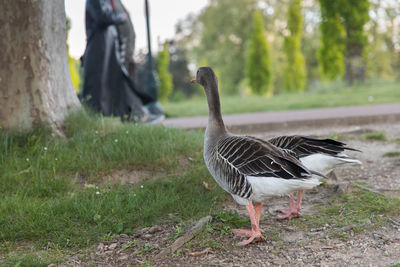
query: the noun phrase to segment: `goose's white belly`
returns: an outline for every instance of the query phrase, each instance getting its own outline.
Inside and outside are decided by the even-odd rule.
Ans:
[[[308,179],[285,179],[273,177],[256,177],[248,176],[247,178],[252,187],[253,193],[251,199],[256,202],[261,202],[266,199],[273,196],[279,196],[286,195],[298,190],[305,189],[311,189],[321,183],[316,176]]]
[[[247,181],[251,184],[252,190],[252,194],[250,198],[246,199],[233,194],[232,196],[238,204],[243,205],[248,205],[250,201],[259,202],[263,202],[269,198],[275,196],[281,196],[286,195],[298,190],[305,189],[311,189],[320,184],[321,184],[318,177],[314,176],[308,179],[287,179],[272,177],[257,177],[247,176]]]

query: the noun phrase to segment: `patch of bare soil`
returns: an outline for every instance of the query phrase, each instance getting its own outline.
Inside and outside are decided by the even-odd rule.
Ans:
[[[70,257],[68,264],[72,266],[92,265],[103,266],[230,266],[389,266],[400,263],[400,214],[391,218],[385,224],[372,227],[360,232],[355,230],[351,225],[337,230],[334,225],[312,228],[306,231],[302,227],[287,220],[281,221],[274,218],[278,209],[288,207],[288,197],[273,198],[264,208],[261,228],[265,230],[266,241],[251,244],[244,247],[237,247],[240,238],[228,233],[212,232],[199,235],[175,252],[164,257],[157,257],[161,250],[169,248],[177,237],[177,225],[161,225],[137,230],[135,234],[130,236],[124,235],[117,236],[112,240],[95,245],[88,253],[82,253]],[[399,196],[400,182],[400,157],[384,157],[385,152],[400,151],[400,143],[392,141],[373,141],[364,139],[364,132],[383,131],[390,140],[400,137],[400,125],[387,125],[383,124],[358,127],[351,127],[312,129],[298,129],[290,134],[326,136],[341,136],[352,147],[362,150],[362,153],[349,153],[363,162],[362,166],[347,165],[336,170],[337,180],[330,180],[329,184],[306,192],[303,203],[302,215],[315,215],[318,211],[317,206],[333,198],[338,193],[335,184],[346,182],[353,183],[357,181],[377,192]],[[233,199],[221,204],[222,210],[237,210],[242,218],[248,217],[244,207],[236,205]],[[258,134],[264,138],[285,134],[281,132]],[[346,236],[332,235],[332,231],[345,232]]]
[[[120,169],[110,174],[104,176],[99,183],[102,184],[136,184],[140,183],[142,181],[146,181],[154,179],[158,177],[168,177],[165,172],[157,169],[143,168],[145,169]],[[179,159],[178,166],[177,170],[180,172],[184,172],[189,165],[191,160],[194,160],[190,157],[183,157]],[[85,186],[90,185],[90,181],[84,177],[80,173],[77,177],[77,184],[82,187]],[[177,173],[172,174],[176,175]]]
[[[154,171],[148,170],[130,170],[122,169],[104,177],[104,182],[114,184],[114,183],[127,184],[136,184],[143,180],[148,180],[158,175],[153,172]]]

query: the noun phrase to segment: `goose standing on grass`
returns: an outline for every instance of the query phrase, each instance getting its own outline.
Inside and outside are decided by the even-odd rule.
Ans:
[[[336,167],[343,164],[361,164],[361,161],[351,158],[343,153],[345,150],[361,152],[358,150],[353,148],[347,147],[345,143],[330,139],[318,139],[302,136],[292,135],[294,136],[280,136],[268,140],[268,142],[280,148],[285,150],[300,160],[307,168],[318,172],[325,175],[331,171]],[[289,219],[300,216],[301,203],[304,192],[304,190],[299,190],[297,202],[295,204],[293,194],[289,194],[290,200],[290,208],[279,210],[284,214],[276,216],[277,219]]]
[[[318,177],[322,175],[305,167],[300,160],[287,150],[279,148],[270,143],[251,136],[240,136],[227,132],[221,114],[218,86],[218,80],[212,69],[208,67],[200,67],[197,72],[196,78],[191,81],[196,82],[203,86],[206,95],[209,108],[209,114],[204,143],[204,158],[206,166],[218,184],[226,191],[231,194],[238,204],[245,205],[251,220],[251,230],[239,229],[234,229],[233,232],[242,237],[249,237],[238,245],[245,245],[263,239],[262,231],[259,226],[263,201],[269,197],[285,195],[298,190],[310,189],[320,184]]]

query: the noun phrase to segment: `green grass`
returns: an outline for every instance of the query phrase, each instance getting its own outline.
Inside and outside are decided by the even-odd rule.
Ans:
[[[354,181],[353,184],[363,186],[369,188],[373,188],[373,186],[361,181]]]
[[[56,264],[57,263],[61,263],[65,261],[65,258],[61,251],[53,251],[44,251],[36,252],[24,251],[12,252],[7,255],[7,259],[2,261],[0,257],[0,262],[1,266],[24,266],[37,267],[41,266],[45,267],[52,263]]]
[[[400,84],[396,83],[382,82],[371,82],[353,87],[339,86],[333,87],[332,85],[326,86],[321,85],[319,89],[310,90],[304,93],[284,93],[278,94],[271,98],[256,96],[253,95],[244,97],[240,96],[232,96],[222,95],[221,100],[222,114],[229,114],[246,113],[268,111],[291,110],[314,108],[361,105],[392,103],[400,101],[400,90],[398,90]],[[204,96],[200,96],[179,102],[171,102],[163,104],[168,117],[203,116],[208,114],[208,110],[206,100]]]
[[[386,134],[383,132],[369,132],[371,133],[366,133],[363,135],[364,139],[369,140],[374,140],[383,141],[387,140]]]
[[[40,265],[34,252],[14,258],[13,250],[21,243],[29,243],[28,247],[40,250],[44,246],[50,245],[53,250],[75,249],[88,246],[108,235],[123,233],[132,233],[132,228],[170,221],[183,221],[197,218],[212,211],[216,203],[226,196],[219,187],[213,186],[211,190],[205,190],[203,182],[213,183],[202,159],[203,133],[158,127],[129,124],[122,124],[115,120],[92,116],[81,112],[73,115],[67,120],[66,127],[67,138],[51,137],[45,126],[25,135],[8,134],[4,133],[0,134],[0,235],[0,266],[2,255],[15,264],[20,260],[22,265]],[[158,178],[135,185],[108,184],[103,181],[103,176],[121,169],[135,170],[149,169],[158,174]],[[179,161],[190,156],[193,160],[186,166],[181,166]],[[41,257],[44,265],[49,263],[49,257]],[[82,186],[85,182],[94,186]]]
[[[336,232],[339,229],[346,226],[354,226],[352,230],[359,232],[369,227],[380,225],[386,223],[386,217],[397,216],[400,211],[400,199],[384,195],[380,195],[364,190],[360,190],[356,189],[350,193],[342,193],[338,195],[326,204],[323,204],[320,208],[320,212],[311,216],[305,216],[297,220],[292,221],[293,224],[307,229],[324,226],[328,224],[332,227],[329,231],[334,235],[338,237],[346,237],[345,233]],[[365,224],[370,221],[370,225]]]
[[[400,157],[400,151],[389,151],[385,153],[382,155],[385,157]]]

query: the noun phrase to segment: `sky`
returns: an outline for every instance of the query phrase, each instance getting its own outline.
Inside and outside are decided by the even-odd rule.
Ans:
[[[150,8],[150,20],[151,32],[152,52],[155,53],[158,48],[157,40],[163,41],[174,36],[175,26],[178,21],[185,18],[190,13],[199,13],[209,0],[148,0]],[[84,53],[86,42],[84,19],[85,17],[85,5],[86,1],[82,0],[65,0],[66,15],[71,19],[71,28],[68,41],[69,45],[70,53],[73,57],[78,58]],[[144,0],[121,0],[130,14],[136,33],[136,51],[147,46],[146,25],[144,11]]]

